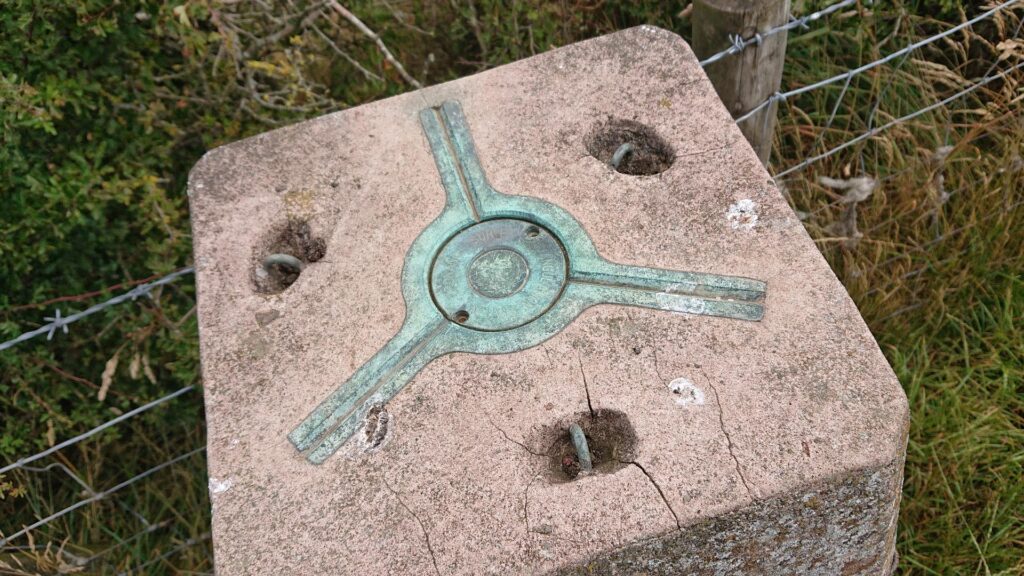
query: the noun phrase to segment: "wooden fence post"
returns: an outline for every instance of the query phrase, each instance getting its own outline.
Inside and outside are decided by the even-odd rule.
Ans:
[[[735,118],[742,116],[779,90],[785,57],[787,32],[780,32],[766,37],[759,43],[749,46],[739,54],[728,56],[707,66],[705,70],[720,97]],[[695,0],[693,18],[693,47],[696,54],[702,60],[730,47],[732,35],[748,40],[786,22],[789,12],[790,0]],[[763,163],[768,164],[776,119],[777,103],[773,103],[740,124],[741,129]]]

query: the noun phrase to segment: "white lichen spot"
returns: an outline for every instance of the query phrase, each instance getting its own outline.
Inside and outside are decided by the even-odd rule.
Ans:
[[[944,164],[946,160],[949,156],[956,148],[948,145],[937,148],[934,152],[931,159],[934,164],[939,165]]]
[[[210,494],[213,495],[219,494],[225,492],[231,488],[232,484],[232,480],[229,478],[224,480],[220,480],[211,476],[208,481],[208,489]]]
[[[733,229],[752,229],[756,224],[758,219],[757,206],[753,200],[749,199],[743,199],[729,206],[726,214],[727,220]]]
[[[681,406],[702,405],[705,403],[705,396],[704,391],[687,378],[681,377],[669,383],[668,388],[675,397],[676,403]]]

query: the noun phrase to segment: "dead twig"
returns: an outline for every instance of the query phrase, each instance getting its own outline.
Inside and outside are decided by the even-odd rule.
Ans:
[[[336,43],[329,38],[319,27],[314,24],[310,28],[337,54],[362,73],[367,79],[382,82],[383,78],[369,70],[352,57],[347,53],[339,48]]]
[[[364,24],[359,18],[335,0],[329,0],[328,5],[354,26],[362,33],[374,42],[386,60],[395,68],[405,81],[417,89],[422,88],[421,84],[407,72],[404,66],[396,59],[377,33]]]

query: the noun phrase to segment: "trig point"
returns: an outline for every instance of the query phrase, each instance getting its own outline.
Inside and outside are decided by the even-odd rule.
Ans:
[[[728,115],[686,43],[668,31],[642,26],[549,52],[481,74],[283,128],[209,152],[192,172],[189,183],[195,243],[216,569],[219,576],[250,574],[810,574],[879,575],[891,571],[908,420],[905,395],[853,304]]]

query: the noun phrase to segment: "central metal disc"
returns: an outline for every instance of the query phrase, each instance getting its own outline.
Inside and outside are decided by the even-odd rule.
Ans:
[[[540,316],[552,306],[561,294],[566,280],[567,262],[563,248],[551,232],[531,222],[515,219],[497,219],[478,223],[458,233],[441,248],[431,270],[431,292],[438,307],[447,318],[469,328],[486,331],[508,330],[525,324]]]
[[[529,274],[529,267],[524,257],[514,250],[499,248],[484,253],[477,257],[470,265],[469,274],[470,283],[477,292],[489,298],[504,298],[517,292],[524,286]]]

